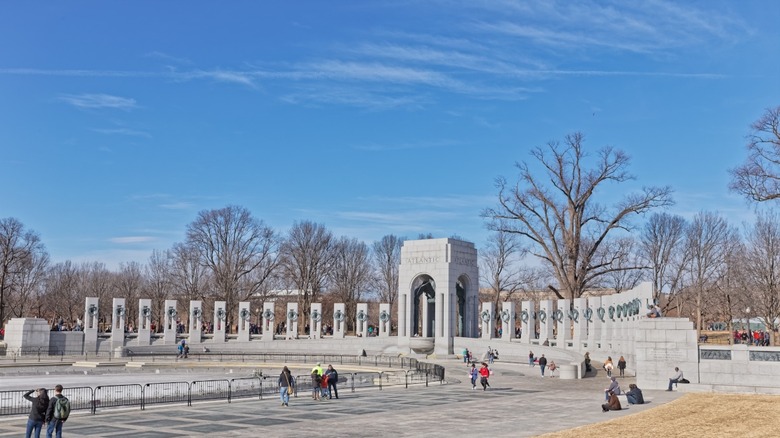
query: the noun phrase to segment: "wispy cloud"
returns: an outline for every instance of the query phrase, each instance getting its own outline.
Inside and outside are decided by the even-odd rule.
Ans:
[[[87,109],[99,109],[103,108],[127,110],[137,108],[137,103],[135,99],[105,94],[86,94],[74,95],[67,94],[59,96],[61,100],[78,108]]]
[[[109,241],[113,243],[122,244],[135,244],[142,243],[151,242],[155,240],[155,238],[151,236],[128,236],[124,237],[118,237],[110,238]]]
[[[147,132],[135,130],[127,128],[92,128],[92,131],[108,135],[118,135],[133,136],[140,137],[151,138],[151,135]]]
[[[180,201],[181,202],[176,202],[161,204],[160,205],[161,208],[173,210],[182,210],[193,209],[195,206],[195,204],[190,202]]]

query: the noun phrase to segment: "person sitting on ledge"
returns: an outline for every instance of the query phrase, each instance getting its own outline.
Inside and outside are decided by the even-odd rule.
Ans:
[[[614,394],[619,395],[621,392],[621,388],[620,390],[619,384],[615,376],[611,376],[613,377],[610,377],[610,383],[609,387],[605,389],[605,398],[608,402],[610,394]]]
[[[629,391],[625,393],[627,400],[629,404],[645,404],[641,389],[638,388],[637,385],[633,383],[629,385]]]
[[[675,371],[676,373],[673,377],[669,379],[669,383],[667,391],[671,391],[673,390],[672,385],[675,384],[675,385],[679,383],[683,378],[683,372],[678,368],[680,367],[675,367]]]
[[[622,408],[619,400],[616,394],[612,392],[608,392],[608,400],[606,404],[602,404],[602,412],[606,412],[612,410],[621,410]]]

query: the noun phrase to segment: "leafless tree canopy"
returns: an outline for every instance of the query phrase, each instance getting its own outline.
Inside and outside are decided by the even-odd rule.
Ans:
[[[334,243],[333,252],[333,259],[329,275],[331,290],[339,302],[345,303],[346,312],[354,328],[355,321],[356,304],[362,300],[367,289],[372,280],[372,268],[370,252],[366,244],[355,239],[350,239],[343,237]]]
[[[527,253],[527,249],[521,245],[518,235],[500,231],[496,231],[490,235],[486,246],[480,253],[480,275],[482,282],[490,291],[490,297],[494,303],[494,308],[499,310],[496,313],[496,319],[500,322],[500,302],[512,300],[516,293],[528,289],[533,286],[534,276],[534,270],[522,264],[522,259]]]
[[[525,162],[517,164],[520,174],[518,184],[510,185],[503,177],[497,180],[499,206],[482,214],[490,220],[490,229],[518,234],[530,241],[532,254],[540,258],[551,268],[558,283],[557,287],[549,286],[561,298],[577,298],[591,285],[597,283],[605,274],[622,268],[612,263],[613,258],[606,254],[598,255],[603,243],[614,230],[627,229],[630,216],[643,213],[657,207],[671,205],[671,189],[667,187],[650,187],[624,197],[609,208],[597,202],[597,190],[610,183],[621,183],[633,178],[627,171],[629,159],[623,152],[607,147],[599,150],[592,167],[588,167],[587,156],[583,148],[581,134],[577,133],[565,137],[564,145],[554,142],[533,150],[532,155],[536,163],[541,165],[541,170],[536,172]]]
[[[377,291],[381,302],[385,302],[390,304],[390,308],[394,309],[395,299],[399,290],[399,272],[401,248],[404,240],[394,235],[385,235],[380,240],[373,243],[373,255],[374,261],[377,271],[375,278],[377,282]]]
[[[688,257],[687,249],[685,244],[686,230],[686,222],[684,218],[666,213],[654,213],[645,225],[641,233],[639,250],[644,264],[649,267],[649,276],[653,286],[653,296],[663,306],[665,311],[675,303],[675,298],[684,287],[683,275]],[[667,300],[661,300],[662,293],[666,296]]]
[[[777,322],[780,317],[780,219],[775,212],[766,212],[759,215],[752,227],[747,230],[746,237],[747,242],[743,268],[748,282],[746,290],[752,291],[752,312],[754,316],[760,316],[771,329],[779,328]]]
[[[283,277],[300,292],[299,306],[304,317],[299,319],[299,332],[303,333],[303,326],[308,318],[311,303],[316,302],[326,286],[329,270],[333,262],[333,234],[322,225],[307,221],[294,224],[282,245],[281,267]]]
[[[730,188],[753,201],[761,202],[780,198],[780,106],[766,110],[765,114],[751,126],[752,131],[747,144],[748,156],[745,163],[731,171],[732,177]]]
[[[278,239],[274,231],[264,225],[262,221],[255,219],[246,208],[235,206],[230,206],[220,209],[200,212],[196,220],[187,227],[187,244],[196,250],[199,256],[200,263],[210,271],[219,297],[226,302],[226,312],[232,316],[240,301],[247,299],[255,289],[260,288],[277,264]],[[231,321],[226,321],[228,328]],[[247,280],[252,275],[251,281]]]
[[[729,246],[733,241],[733,236],[735,232],[724,218],[714,213],[708,212],[702,212],[697,215],[687,229],[686,236],[686,241],[689,257],[686,266],[686,274],[692,291],[695,320],[698,330],[702,328],[702,316],[713,303],[711,299],[718,283],[725,274],[726,263],[729,252]]]
[[[38,234],[32,231],[24,229],[24,225],[18,220],[14,218],[0,219],[0,323],[6,320],[9,300],[21,294],[28,295],[38,285],[39,279],[37,274],[32,271],[44,269],[48,261],[48,256]]]

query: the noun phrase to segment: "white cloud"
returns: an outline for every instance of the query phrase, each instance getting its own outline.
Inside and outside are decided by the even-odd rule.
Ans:
[[[135,99],[105,94],[88,94],[72,95],[66,94],[60,96],[60,100],[82,109],[97,109],[104,108],[128,110],[137,108],[137,103]]]
[[[155,240],[155,238],[151,236],[127,236],[125,237],[118,237],[110,238],[109,241],[113,243],[122,244],[133,244],[151,242]]]

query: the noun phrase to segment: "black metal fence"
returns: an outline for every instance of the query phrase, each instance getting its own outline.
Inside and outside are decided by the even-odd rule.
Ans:
[[[93,415],[103,408],[139,406],[143,411],[148,405],[186,403],[189,407],[194,402],[209,400],[226,400],[230,403],[233,399],[273,397],[278,394],[278,383],[275,377],[258,375],[254,377],[186,382],[163,382],[140,384],[104,385],[93,387],[81,387],[65,388],[62,394],[70,399],[72,411],[89,410]],[[384,387],[426,384],[444,381],[444,366],[420,362],[412,358],[399,358],[309,355],[247,354],[237,353],[233,355],[220,353],[211,356],[218,355],[225,360],[235,357],[247,358],[251,356],[256,362],[259,356],[267,361],[300,362],[312,361],[343,364],[372,365],[399,369],[380,372],[339,373],[338,389],[353,392],[357,389],[377,388],[381,391]],[[22,397],[27,390],[0,391],[0,415],[24,415],[30,412],[31,404]],[[310,375],[295,376],[295,397],[301,391],[313,391]]]

